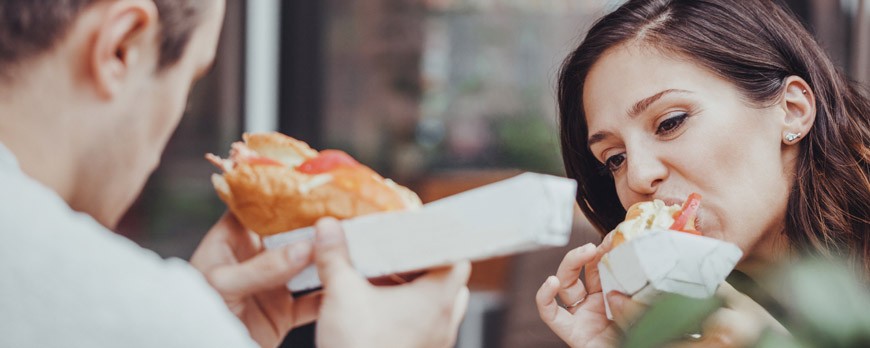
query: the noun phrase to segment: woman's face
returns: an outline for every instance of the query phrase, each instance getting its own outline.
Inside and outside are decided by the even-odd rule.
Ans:
[[[583,97],[591,151],[613,176],[619,198],[624,208],[642,200],[663,199],[667,204],[681,203],[692,191],[702,195],[701,211],[698,218],[699,228],[704,235],[736,243],[748,254],[764,236],[774,236],[783,226],[793,161],[784,155],[782,139],[785,110],[779,105],[763,108],[751,105],[732,84],[684,58],[639,45],[629,44],[611,48],[593,66],[585,82]]]

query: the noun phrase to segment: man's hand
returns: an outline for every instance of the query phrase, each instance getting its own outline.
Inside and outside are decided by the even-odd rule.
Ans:
[[[322,305],[316,333],[317,347],[450,347],[455,343],[458,327],[467,307],[469,294],[466,286],[471,270],[469,262],[464,262],[448,267],[431,271],[408,283],[402,285],[378,287],[371,284],[351,266],[343,231],[335,220],[327,218],[318,222],[315,243],[315,256],[319,275],[324,285]]]
[[[204,274],[209,283],[220,293],[229,308],[245,324],[254,340],[263,347],[277,347],[290,329],[312,322],[316,319],[321,297],[319,293],[295,299],[284,285],[312,262],[312,246],[310,242],[302,242],[279,249],[264,251],[258,235],[243,228],[229,212],[223,216],[204,238],[192,256],[190,263]]]

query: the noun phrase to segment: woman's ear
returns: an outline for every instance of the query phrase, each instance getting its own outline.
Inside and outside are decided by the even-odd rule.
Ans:
[[[782,132],[783,142],[787,145],[795,144],[808,134],[814,123],[816,112],[814,93],[805,80],[797,76],[788,76],[785,81],[781,105],[784,111],[784,116],[782,122],[783,127]]]
[[[94,83],[99,94],[105,98],[110,98],[118,93],[129,80],[133,68],[148,64],[156,65],[159,41],[156,36],[158,32],[157,13],[156,7],[152,2],[128,1],[110,3],[105,13],[100,19],[100,23],[88,56]]]

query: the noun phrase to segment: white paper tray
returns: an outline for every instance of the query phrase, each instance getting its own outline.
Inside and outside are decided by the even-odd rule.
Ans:
[[[430,203],[417,210],[369,215],[341,221],[348,241],[351,261],[362,274],[370,278],[437,267],[463,260],[473,261],[549,247],[567,245],[570,236],[577,182],[565,178],[533,173],[525,173],[512,178],[465,192]],[[305,239],[312,239],[314,227],[308,227],[264,238],[265,248],[274,248]],[[308,268],[288,283],[288,288],[294,292],[316,288],[322,285],[313,266]]]
[[[649,305],[656,296],[663,292],[675,293],[694,298],[707,298],[713,296],[717,288],[733,269],[742,256],[742,251],[734,244],[711,238],[680,232],[664,230],[651,230],[611,250],[598,265],[603,293],[607,294],[612,290],[631,296],[633,300]],[[609,304],[605,301],[607,317],[612,320]]]

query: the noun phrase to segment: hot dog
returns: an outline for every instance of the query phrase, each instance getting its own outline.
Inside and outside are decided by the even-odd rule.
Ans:
[[[233,142],[229,157],[225,159],[209,153],[205,157],[224,172],[220,174],[213,174],[211,179],[218,195],[245,227],[262,235],[270,235],[312,225],[319,219],[326,216],[344,219],[372,213],[416,208],[422,205],[419,197],[409,189],[381,176],[371,169],[340,150],[326,150],[318,152],[303,142],[279,133],[243,134],[243,142]]]
[[[701,198],[699,194],[692,192],[682,206],[676,204],[668,206],[662,200],[656,200],[636,203],[628,209],[625,220],[614,229],[613,233],[612,248],[641,234],[645,231],[657,228],[702,235],[696,228],[695,222]]]

